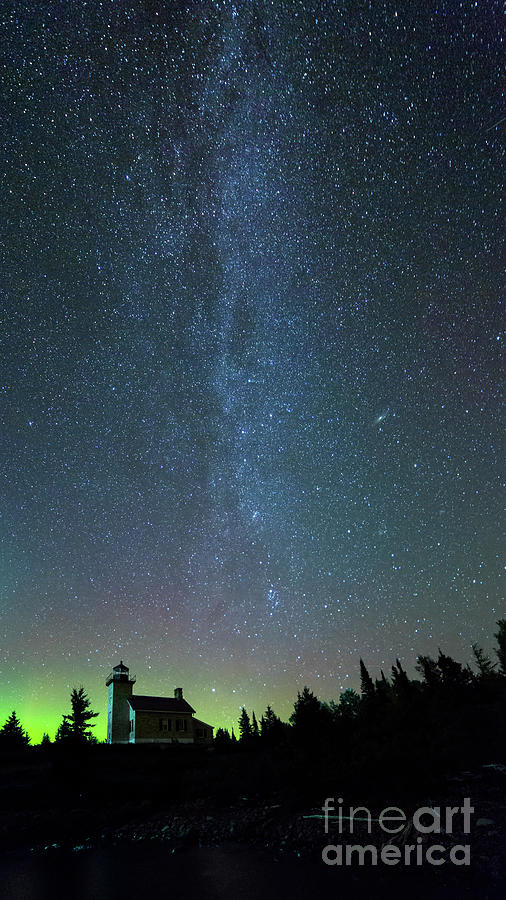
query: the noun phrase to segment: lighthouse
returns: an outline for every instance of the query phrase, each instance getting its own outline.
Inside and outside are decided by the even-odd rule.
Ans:
[[[106,681],[109,690],[108,703],[107,743],[128,743],[130,735],[130,709],[128,698],[132,696],[133,686],[135,682],[135,676],[130,676],[128,667],[121,660],[119,664],[114,666]]]

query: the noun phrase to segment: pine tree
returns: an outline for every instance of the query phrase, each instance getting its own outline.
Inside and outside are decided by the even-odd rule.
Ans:
[[[321,739],[322,735],[327,731],[331,723],[331,713],[319,700],[315,694],[305,685],[303,691],[298,693],[297,699],[294,705],[294,710],[289,720],[293,727],[295,740],[302,746],[310,747],[314,744],[316,739]]]
[[[270,705],[268,705],[264,714],[261,721],[261,733],[264,737],[275,725],[278,720],[278,718],[273,711]]]
[[[506,675],[506,619],[501,619],[496,622],[499,630],[494,635],[498,643],[498,647],[495,652],[496,652],[499,662],[500,671],[502,675]]]
[[[421,655],[417,657],[416,670],[421,674],[427,687],[433,690],[439,687],[441,683],[441,673],[435,660],[431,657],[427,655]]]
[[[24,731],[18,718],[14,710],[13,710],[0,731],[0,744],[2,747],[15,749],[27,746],[30,740],[28,734]]]
[[[290,729],[290,726],[282,722],[280,718],[275,714],[270,705],[268,705],[264,714],[261,719],[260,734],[263,741],[272,746],[282,743]]]
[[[383,670],[381,670],[381,678],[375,680],[375,693],[378,700],[384,703],[390,698],[391,691],[391,687],[389,683],[384,674]]]
[[[49,735],[48,733],[44,733],[41,740],[41,746],[47,746],[51,744],[51,740]]]
[[[228,730],[222,728],[218,728],[215,735],[214,740],[215,747],[219,750],[225,750],[230,749],[232,742],[231,737]]]
[[[79,743],[94,743],[96,740],[89,729],[95,726],[89,721],[99,715],[90,710],[90,701],[82,686],[78,689],[74,688],[71,693],[71,699],[72,713],[63,716],[63,720],[58,729],[55,739],[57,741],[72,740]]]
[[[347,721],[354,719],[358,716],[360,707],[360,695],[353,688],[346,688],[340,695],[338,707],[339,713],[339,717]]]
[[[317,715],[320,710],[320,702],[314,693],[305,685],[302,692],[298,691],[297,700],[294,704],[294,710],[290,717],[290,723],[295,727],[305,726],[308,718],[312,718]]]
[[[254,710],[252,713],[251,728],[251,733],[253,738],[256,739],[259,737],[259,728],[255,714]]]
[[[478,646],[477,643],[472,643],[472,650],[475,662],[479,672],[479,677],[482,679],[486,679],[496,675],[495,668],[496,670],[496,664],[492,663],[491,659],[484,653],[483,649]]]
[[[64,716],[62,721],[57,730],[54,739],[55,743],[60,743],[72,739],[73,735],[69,724],[65,716]]]
[[[443,687],[451,689],[461,689],[469,685],[472,681],[472,674],[468,668],[464,667],[458,662],[448,655],[439,650],[437,665],[441,673]]]
[[[361,687],[361,691],[363,698],[368,699],[372,699],[375,693],[375,689],[373,681],[362,659],[360,659]]]
[[[402,665],[398,658],[396,660],[396,665],[392,665],[392,687],[395,695],[399,697],[404,696],[410,692],[410,682],[406,672],[402,667]]]
[[[241,742],[245,743],[251,738],[252,734],[252,730],[249,716],[245,708],[242,706],[242,711],[239,720],[239,728],[240,738]]]

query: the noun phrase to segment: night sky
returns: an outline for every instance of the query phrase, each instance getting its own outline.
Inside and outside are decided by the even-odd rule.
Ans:
[[[171,694],[180,684],[200,717],[218,726],[235,724],[242,704],[261,715],[268,702],[285,719],[304,683],[326,700],[357,684],[360,655],[375,678],[399,656],[412,674],[416,655],[444,650],[467,662],[473,640],[491,650],[496,619],[506,614],[502,584],[504,445],[502,410],[502,174],[506,117],[503,94],[502,4],[491,0],[337,2],[310,0],[195,0],[191,2],[28,2],[5,4],[3,37],[1,286],[0,725],[13,708],[36,740],[68,711],[70,687],[83,684],[100,715],[96,732],[106,734],[106,674],[121,657],[137,676],[137,693]]]

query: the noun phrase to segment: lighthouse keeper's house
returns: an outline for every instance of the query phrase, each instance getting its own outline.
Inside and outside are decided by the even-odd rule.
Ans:
[[[139,695],[133,695],[133,685],[136,680],[135,676],[130,676],[129,669],[122,661],[114,667],[105,682],[109,689],[107,743],[167,743],[204,744],[212,742],[214,727],[195,718],[195,710],[183,697],[182,688],[175,688],[173,698]]]

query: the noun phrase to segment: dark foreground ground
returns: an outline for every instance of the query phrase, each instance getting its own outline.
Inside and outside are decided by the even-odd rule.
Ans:
[[[388,784],[369,771],[362,785],[319,773],[317,761],[244,753],[222,754],[197,748],[113,748],[99,745],[76,755],[53,747],[3,759],[0,787],[0,895],[3,900],[40,900],[57,896],[97,900],[155,895],[159,897],[272,898],[321,896],[352,897],[470,897],[484,900],[506,896],[506,766],[496,762],[418,785],[415,771],[411,790],[390,776]],[[406,813],[406,828],[390,838],[377,822],[356,824],[353,836],[345,819],[339,835],[337,821],[329,821],[329,833],[325,835],[321,808],[326,796],[343,799],[343,807],[365,805],[375,819],[386,806],[397,806]],[[420,806],[459,807],[468,796],[475,810],[470,819],[470,833],[465,834],[462,814],[453,815],[453,831],[420,835],[409,819]],[[327,866],[321,859],[326,845],[372,845],[378,853],[378,865],[372,865],[372,852],[367,853],[365,864],[342,865]],[[399,862],[391,867],[380,860],[381,846],[391,843],[399,848]],[[457,845],[469,846],[470,866],[453,864],[449,852]],[[435,843],[445,849],[433,853],[445,861],[438,866],[427,863],[426,852]],[[410,864],[405,864],[406,846],[421,846],[422,865],[417,865],[417,850],[409,852]],[[454,851],[461,860],[464,851]]]

